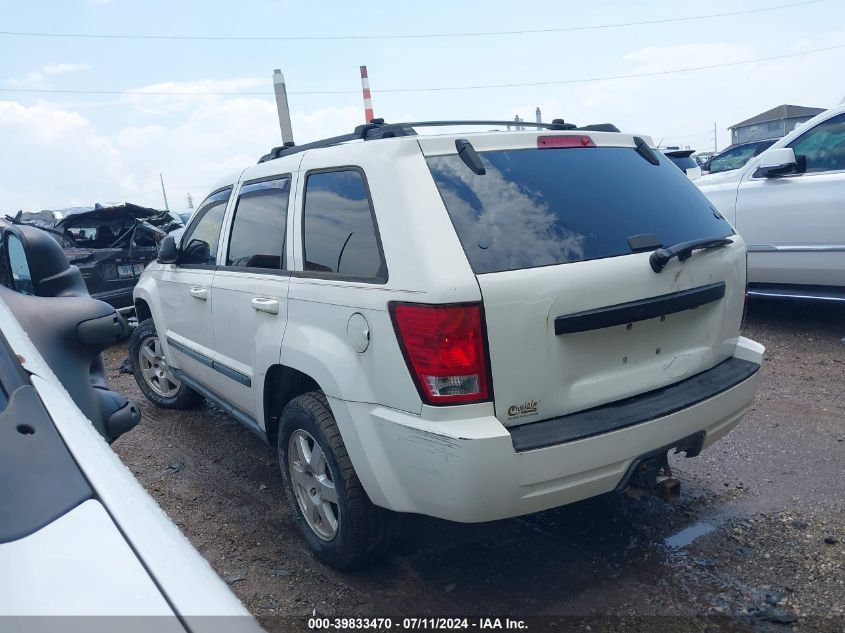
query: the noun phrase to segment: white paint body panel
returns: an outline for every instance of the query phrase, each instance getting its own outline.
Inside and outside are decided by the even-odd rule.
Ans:
[[[4,570],[4,579],[0,588],[0,612],[4,615],[174,615],[171,609],[100,503],[95,500],[88,500],[41,529],[26,537],[0,546],[0,569]],[[163,624],[171,623],[173,630],[183,630],[175,620],[164,620]],[[14,570],[14,581],[10,578],[10,570]]]
[[[822,122],[845,112],[845,103],[818,115],[772,145],[768,150],[753,158],[743,168],[699,178],[695,182],[744,238],[748,248],[748,283],[834,286],[845,287],[845,170],[799,174],[777,178],[754,177],[755,173],[771,151],[790,146],[797,139]]]
[[[648,253],[521,270],[477,275],[485,307],[497,416],[504,425],[521,424],[577,412],[671,384],[711,368],[732,355],[738,335],[744,300],[745,250],[738,236],[736,245],[697,253],[684,263],[673,259],[659,275],[653,272],[648,262]],[[719,282],[726,283],[725,299],[689,310],[636,323],[556,336],[554,318],[608,306],[700,287]],[[526,402],[536,403],[536,410],[527,415],[509,410]]]
[[[519,453],[514,450],[510,435],[494,414],[490,404],[463,407],[425,408],[419,416],[375,405],[330,399],[330,404],[359,477],[374,503],[397,511],[419,513],[460,522],[482,522],[531,513],[571,503],[614,490],[635,458],[658,447],[666,446],[701,430],[706,433],[704,447],[710,446],[737,425],[751,405],[759,383],[759,373],[723,393],[678,412],[637,425],[577,441]],[[756,363],[762,363],[763,346],[739,337],[733,356]]]
[[[191,617],[201,618],[195,623],[205,630],[258,631],[259,627],[239,601],[133,476],[74,403],[4,303],[0,300],[0,327],[12,350],[24,360],[23,365],[68,450],[96,495],[97,501],[84,502],[85,510],[72,516],[80,507],[63,516],[69,521],[55,521],[56,529],[49,531],[51,524],[26,538],[0,545],[0,613],[57,613],[176,614],[191,626]],[[24,598],[20,594],[21,577],[39,578],[39,587]],[[107,607],[98,596],[90,595],[98,591],[115,599],[113,607]],[[52,574],[62,591],[45,590]],[[156,620],[157,627],[178,626],[177,620]],[[45,605],[44,600],[66,606],[67,610]],[[208,615],[229,616],[209,621]],[[57,626],[68,628],[67,622],[57,620]],[[13,604],[5,601],[11,594],[16,596]],[[23,564],[23,568],[11,565],[13,559]],[[92,574],[93,582],[85,582],[86,574]],[[151,595],[151,585],[158,593],[158,599]]]

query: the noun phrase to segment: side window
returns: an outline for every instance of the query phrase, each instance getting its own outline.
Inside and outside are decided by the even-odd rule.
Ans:
[[[845,114],[841,114],[816,125],[790,144],[797,158],[803,156],[806,163],[805,172],[820,172],[845,169]]]
[[[214,265],[224,216],[228,200],[231,194],[231,188],[213,194],[204,201],[196,213],[196,219],[187,230],[182,240],[182,252],[179,259],[179,264]]]
[[[237,202],[225,266],[246,267],[279,270],[283,268],[286,223],[288,203],[290,191],[290,177],[243,185]]]
[[[362,173],[352,168],[338,171],[309,174],[306,182],[304,212],[304,270],[339,274],[352,277],[379,280],[385,280],[387,272],[382,254],[367,186]]]
[[[21,241],[15,234],[9,234],[6,243],[10,271],[11,275],[12,289],[23,294],[34,295],[35,291],[31,275],[25,250]]]

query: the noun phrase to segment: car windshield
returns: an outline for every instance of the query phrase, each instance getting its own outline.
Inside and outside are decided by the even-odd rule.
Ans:
[[[775,141],[771,140],[757,143],[750,143],[746,145],[730,148],[722,153],[715,156],[711,159],[709,171],[713,173],[728,171],[742,167],[752,158],[771,146]]]
[[[486,173],[478,176],[455,154],[427,158],[429,167],[472,267],[477,274],[581,261],[631,254],[628,237],[649,234],[666,246],[699,238],[724,237],[733,233],[730,225],[716,213],[704,195],[664,155],[656,154],[660,164],[653,165],[631,148],[604,147],[583,149],[518,150],[479,152]]]

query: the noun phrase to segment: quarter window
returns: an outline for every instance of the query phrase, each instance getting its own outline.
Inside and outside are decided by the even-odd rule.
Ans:
[[[278,270],[283,269],[286,221],[290,187],[290,177],[244,185],[241,189],[234,217],[226,262],[226,266],[245,267]]]
[[[205,200],[196,213],[196,219],[188,229],[182,240],[183,246],[179,264],[207,265],[215,265],[217,252],[222,225],[227,203],[231,194],[231,188],[213,194]]]
[[[351,277],[373,279],[385,279],[386,272],[366,184],[362,173],[352,168],[338,171],[315,173],[308,176],[305,191],[304,222],[304,271],[332,273]]]
[[[796,157],[803,156],[806,163],[805,172],[820,172],[845,169],[845,114],[840,114],[817,125],[802,135],[789,146],[793,148]]]

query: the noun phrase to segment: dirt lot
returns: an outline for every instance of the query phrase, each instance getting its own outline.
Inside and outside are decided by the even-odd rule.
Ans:
[[[764,302],[751,305],[745,333],[768,347],[762,385],[751,414],[730,436],[697,458],[672,462],[685,488],[679,505],[610,495],[536,515],[481,525],[461,525],[420,517],[409,517],[407,535],[387,560],[357,573],[338,573],[316,562],[298,535],[284,497],[275,454],[246,429],[211,405],[188,413],[158,410],[144,400],[131,375],[118,372],[127,348],[116,345],[107,354],[110,381],[142,406],[142,424],[114,444],[116,452],[261,623],[271,631],[303,626],[305,616],[468,615],[564,616],[560,623],[573,630],[706,630],[845,631],[845,308]]]

